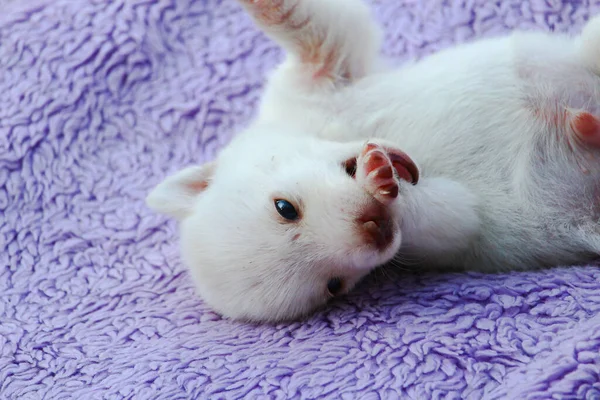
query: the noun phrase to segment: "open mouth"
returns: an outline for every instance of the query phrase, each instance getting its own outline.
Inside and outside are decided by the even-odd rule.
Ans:
[[[384,147],[385,151],[391,162],[394,171],[397,177],[414,185],[419,181],[419,171],[413,160],[405,153],[399,150],[387,148]],[[343,164],[347,174],[351,177],[355,178],[357,167],[357,157],[346,160]]]

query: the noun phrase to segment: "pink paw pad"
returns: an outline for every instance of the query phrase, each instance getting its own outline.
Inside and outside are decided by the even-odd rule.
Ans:
[[[571,126],[575,133],[581,141],[589,145],[600,147],[600,120],[590,113],[586,112],[580,112],[573,116],[571,122]]]
[[[379,145],[372,143],[368,143],[363,149],[356,162],[356,179],[363,185],[366,190],[380,202],[386,204],[394,200],[399,195],[399,179],[405,180],[414,184],[418,181],[418,170],[415,164],[406,154],[399,150],[395,149],[385,148]]]
[[[241,0],[242,3],[245,4],[255,18],[265,27],[280,26],[288,30],[296,30],[302,28],[308,21],[295,21],[294,14],[296,8],[298,4],[297,1],[273,0]]]
[[[378,200],[383,203],[387,203],[398,197],[399,188],[397,179],[395,178],[391,161],[381,147],[373,144],[367,144],[357,159],[357,167],[356,176],[357,180],[363,184],[366,190]]]

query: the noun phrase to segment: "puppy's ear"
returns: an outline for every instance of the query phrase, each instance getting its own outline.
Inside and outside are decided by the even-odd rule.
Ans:
[[[188,167],[168,177],[154,188],[149,194],[146,199],[146,203],[148,207],[157,212],[167,215],[176,219],[181,220],[188,216],[192,209],[195,200],[210,184],[216,165],[216,160],[203,165]]]

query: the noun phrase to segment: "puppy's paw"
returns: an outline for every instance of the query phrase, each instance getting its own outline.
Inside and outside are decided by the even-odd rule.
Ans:
[[[384,204],[388,204],[398,197],[400,180],[403,180],[413,184],[417,184],[419,177],[419,171],[415,163],[405,153],[400,150],[370,142],[366,144],[356,162],[356,179],[365,189],[369,193],[379,201]]]
[[[302,28],[308,21],[307,16],[301,16],[300,19],[295,11],[298,5],[298,0],[239,0],[246,8],[256,21],[264,28],[280,27],[285,31],[293,31]]]
[[[600,120],[589,112],[579,112],[572,115],[570,123],[572,129],[578,140],[588,145],[596,147],[600,147]]]
[[[364,188],[369,193],[379,201],[384,204],[388,204],[398,196],[399,190],[399,182],[394,173],[392,162],[382,147],[372,143],[368,143],[364,148],[357,160],[356,179]]]
[[[366,4],[361,0],[238,0],[262,30],[293,56],[289,61],[294,65],[299,62],[300,68],[291,69],[301,72],[301,76],[309,78],[309,82],[345,84],[361,78],[375,68],[381,41],[381,34]]]

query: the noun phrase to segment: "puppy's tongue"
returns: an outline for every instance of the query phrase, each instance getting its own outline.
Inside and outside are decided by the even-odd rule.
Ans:
[[[385,149],[392,162],[392,164],[397,173],[399,178],[409,182],[413,184],[413,185],[417,183],[419,179],[419,171],[416,165],[409,156],[405,153],[396,149]]]

